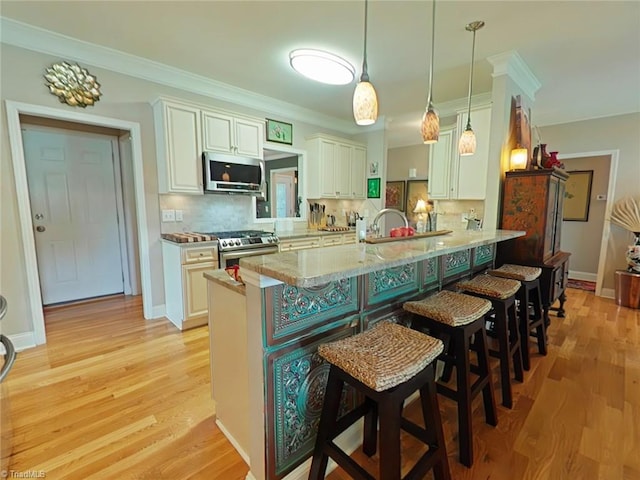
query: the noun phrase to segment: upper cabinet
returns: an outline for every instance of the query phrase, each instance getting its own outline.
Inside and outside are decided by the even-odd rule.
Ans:
[[[489,149],[491,114],[491,106],[473,109],[471,113],[472,127],[475,133],[477,145],[475,154],[466,156],[459,156],[457,143],[460,135],[465,129],[467,121],[466,111],[458,114],[456,128],[445,129],[441,130],[439,141],[430,147],[429,164],[429,198],[436,199],[484,200],[486,195],[486,185],[489,160]]]
[[[202,111],[203,137],[203,146],[205,151],[215,151],[235,155],[263,159],[263,137],[264,123],[260,121],[234,116],[222,112],[210,111]]]
[[[452,189],[450,179],[450,172],[453,155],[454,141],[456,137],[456,129],[454,128],[440,130],[438,142],[430,145],[428,176],[428,195],[429,199],[450,199]]]
[[[201,109],[196,105],[192,105],[172,100],[160,99],[153,104],[156,137],[159,193],[203,194],[202,163],[202,151],[213,151],[254,158],[263,159],[263,141],[264,122],[259,119],[235,115],[231,112]]]
[[[201,158],[202,147],[201,142],[201,133],[200,110],[186,105],[164,101],[159,101],[154,104],[154,113],[157,148],[158,181],[159,193],[172,193],[203,194]]]
[[[352,199],[365,198],[366,166],[366,147],[348,140],[320,134],[307,138],[307,144],[308,159],[305,177],[306,179],[307,198],[315,199],[324,198],[347,198]]]

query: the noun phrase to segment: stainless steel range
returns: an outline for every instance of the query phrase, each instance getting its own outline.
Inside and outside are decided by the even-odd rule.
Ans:
[[[245,230],[243,231],[213,232],[210,235],[215,235],[218,239],[219,264],[220,268],[224,268],[238,264],[240,259],[244,257],[269,254],[278,252],[278,247],[279,239],[274,233],[257,230]]]

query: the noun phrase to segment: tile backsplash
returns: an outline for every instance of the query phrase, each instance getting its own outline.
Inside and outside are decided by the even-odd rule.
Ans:
[[[161,233],[184,232],[207,232],[236,230],[253,228],[252,215],[252,197],[243,195],[224,195],[210,194],[197,196],[173,195],[159,195],[160,210],[182,210],[183,221],[167,222],[161,222]]]
[[[473,209],[476,219],[482,219],[484,215],[484,201],[480,200],[453,200],[449,201],[443,200],[434,200],[435,211],[439,213],[437,221],[437,228],[440,230],[463,230],[467,228],[467,222],[462,220],[463,214],[466,218]]]

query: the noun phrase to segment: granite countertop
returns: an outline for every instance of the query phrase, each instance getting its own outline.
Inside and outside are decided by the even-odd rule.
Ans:
[[[349,230],[339,231],[326,231],[314,229],[298,230],[290,231],[276,232],[277,237],[282,240],[299,238],[312,237],[344,234],[355,233],[355,228],[349,226]]]
[[[227,272],[223,269],[213,270],[205,271],[203,274],[205,278],[230,289],[243,295],[246,295],[246,288],[244,283],[238,282],[232,279]]]
[[[452,232],[446,235],[380,244],[368,244],[364,243],[334,246],[330,249],[311,249],[285,252],[268,255],[247,257],[240,260],[241,268],[253,271],[289,284],[304,287],[313,287],[333,280],[360,275],[383,269],[415,262],[465,249],[507,240],[525,235],[525,231],[489,230]]]

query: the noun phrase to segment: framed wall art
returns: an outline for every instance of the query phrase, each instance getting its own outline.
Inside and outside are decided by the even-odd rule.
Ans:
[[[381,194],[380,189],[380,182],[381,182],[380,178],[368,178],[367,181],[367,198],[380,198]]]
[[[587,222],[589,214],[591,190],[593,174],[593,170],[586,170],[582,171],[568,171],[569,177],[566,182],[565,196],[563,210],[563,220],[568,221],[578,221]]]
[[[293,141],[292,132],[292,124],[280,121],[270,119],[266,119],[266,141],[273,142],[285,144],[292,145]]]
[[[386,182],[385,191],[385,208],[393,208],[404,212],[405,206],[405,181],[390,181]]]

